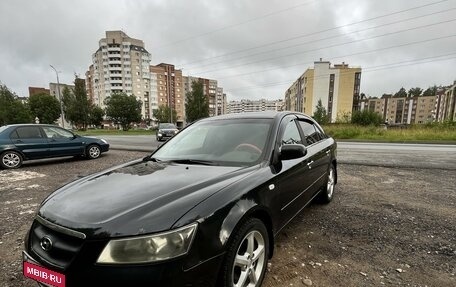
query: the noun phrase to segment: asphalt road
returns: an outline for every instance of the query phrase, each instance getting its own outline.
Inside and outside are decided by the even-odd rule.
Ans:
[[[344,142],[338,142],[338,159],[340,163],[349,164],[360,164],[372,166],[399,167],[434,168],[439,169],[456,170],[456,145],[426,144],[377,143]],[[101,136],[110,143],[112,149],[120,149],[136,151],[145,151],[150,152],[154,150],[159,144],[153,135],[148,136]]]

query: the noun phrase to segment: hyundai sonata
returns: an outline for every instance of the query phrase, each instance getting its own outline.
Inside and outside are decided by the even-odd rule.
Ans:
[[[307,204],[317,197],[324,202],[331,201],[337,179],[336,144],[313,119],[305,115],[291,112],[266,112],[260,113],[233,114],[203,119],[188,126],[147,157],[106,170],[75,181],[57,190],[44,200],[27,236],[23,253],[24,275],[44,284],[59,286],[260,286],[264,278],[268,260],[273,254],[275,237]]]

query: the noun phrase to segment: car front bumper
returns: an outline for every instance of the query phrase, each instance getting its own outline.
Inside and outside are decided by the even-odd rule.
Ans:
[[[223,257],[223,253],[217,256],[196,265],[187,270],[183,269],[185,257],[180,259],[175,260],[162,263],[135,265],[105,265],[91,264],[82,258],[78,258],[71,264],[67,270],[61,270],[48,266],[29,253],[24,251],[23,256],[24,261],[32,263],[45,268],[49,270],[58,272],[66,276],[65,287],[100,286],[172,286],[183,286],[187,287],[206,286],[216,286],[217,276]],[[42,283],[38,282],[39,286],[52,286]]]

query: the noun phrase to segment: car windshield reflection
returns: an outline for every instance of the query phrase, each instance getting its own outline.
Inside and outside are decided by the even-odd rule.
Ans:
[[[271,125],[271,120],[263,119],[238,119],[234,120],[203,121],[190,126],[174,137],[153,154],[153,158],[162,161],[168,161],[181,162],[189,164],[197,164],[243,166],[256,164],[262,159]]]

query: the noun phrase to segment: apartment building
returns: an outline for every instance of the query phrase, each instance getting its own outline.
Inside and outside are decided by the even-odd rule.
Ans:
[[[145,120],[150,119],[152,115],[150,100],[150,67],[151,55],[145,48],[144,41],[132,38],[122,31],[105,31],[106,37],[99,40],[99,47],[92,56],[92,66],[86,74],[92,83],[86,86],[91,90],[87,92],[93,100],[93,103],[103,108],[105,107],[105,99],[115,92],[123,92],[129,95],[133,95],[142,102],[142,107],[141,112]]]
[[[449,121],[456,121],[456,81],[454,81],[453,85],[437,92],[436,101],[436,121],[440,122]]]
[[[216,111],[215,115],[222,115],[227,113],[227,100],[226,95],[227,94],[223,93],[223,88],[221,87],[217,87],[216,100]]]
[[[216,80],[209,79],[197,77],[187,76],[183,76],[184,89],[185,95],[190,92],[192,91],[192,82],[197,81],[202,82],[203,84],[203,92],[205,96],[207,96],[208,100],[209,110],[209,116],[213,116],[217,115],[217,98],[218,84]]]
[[[174,65],[163,63],[160,64],[155,66],[150,66],[151,82],[151,106],[152,110],[156,109],[160,106],[165,106],[175,110],[177,114],[175,119],[170,119],[171,122],[175,123],[180,127],[184,126],[185,120],[185,94],[183,86],[182,70],[176,70]]]
[[[285,93],[285,109],[287,110],[303,112],[311,116],[314,114],[319,100],[321,100],[332,122],[335,122],[338,116],[349,114],[360,108],[360,96],[361,68],[357,67],[350,67],[346,63],[331,65],[330,61],[325,61],[321,60],[314,62],[314,67],[308,69],[289,87]]]
[[[437,96],[403,97],[394,97],[391,95],[385,95],[381,98],[373,98],[362,100],[361,105],[361,110],[367,110],[375,112],[381,115],[385,122],[392,124],[420,124],[435,121],[436,104]]]
[[[243,113],[248,112],[271,111],[281,111],[283,104],[283,99],[275,100],[268,100],[264,99],[256,100],[251,100],[243,99],[239,101],[229,101],[227,109],[227,113]]]

